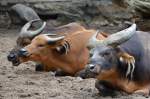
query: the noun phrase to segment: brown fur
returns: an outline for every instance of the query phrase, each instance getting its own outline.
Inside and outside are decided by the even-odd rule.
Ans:
[[[114,88],[119,89],[126,92],[130,94],[132,93],[136,93],[140,94],[138,93],[145,95],[143,96],[148,96],[149,94],[150,87],[148,82],[140,83],[134,82],[136,81],[129,80],[125,78],[122,78],[116,68],[111,68],[113,69],[107,70],[105,72],[105,70],[100,73],[97,77],[97,79],[101,81],[105,81],[111,83],[111,86]]]
[[[44,71],[49,71],[57,69],[61,69],[61,70],[70,74],[71,75],[73,75],[84,68],[88,61],[89,53],[89,51],[86,46],[90,37],[97,31],[93,30],[87,30],[83,27],[78,25],[79,26],[74,27],[74,25],[68,25],[71,26],[67,28],[65,32],[64,29],[59,29],[63,31],[60,31],[59,34],[65,34],[65,39],[52,46],[47,44],[47,38],[48,36],[42,34],[38,36],[35,37],[29,45],[24,48],[31,54],[30,57],[24,58],[20,58],[21,62],[29,61],[36,61],[41,63],[44,64]],[[66,54],[61,54],[56,51],[56,47],[59,46],[60,46],[66,41],[69,43],[70,47],[70,49],[68,53]],[[106,34],[104,37],[102,34],[99,34],[98,38],[100,39],[104,39],[106,38]],[[44,47],[38,47],[38,45],[44,45]]]

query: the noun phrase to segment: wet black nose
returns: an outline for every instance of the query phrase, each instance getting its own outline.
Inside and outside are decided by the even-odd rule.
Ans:
[[[23,48],[19,50],[19,56],[22,57],[26,57],[28,54],[27,50]]]
[[[13,54],[9,54],[7,57],[8,61],[13,61],[15,59],[15,55]]]

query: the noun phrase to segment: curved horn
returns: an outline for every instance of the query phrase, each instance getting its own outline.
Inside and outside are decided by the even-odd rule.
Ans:
[[[45,34],[48,36],[57,36],[57,34],[47,33],[49,34]]]
[[[45,28],[46,24],[46,22],[43,22],[43,25],[38,29],[34,31],[28,30],[33,22],[40,21],[40,19],[34,19],[36,20],[32,20],[25,24],[21,30],[20,35],[20,36],[25,37],[32,37],[38,34]]]
[[[104,45],[117,45],[121,44],[126,41],[130,39],[136,32],[136,24],[133,24],[133,25],[126,29],[116,33],[109,36],[104,40],[99,40],[95,38],[97,37],[95,35],[99,34],[97,33],[96,32],[90,40],[88,46],[90,48],[92,48],[101,44]]]
[[[126,29],[116,33],[109,36],[108,35],[108,39],[107,37],[105,41],[104,39],[104,43],[107,45],[119,45],[125,42],[131,38],[136,32],[136,24],[133,24],[133,25]]]
[[[49,37],[47,38],[48,40],[48,44],[50,44],[50,45],[55,43],[56,42],[64,39],[65,37],[66,36],[62,36],[53,38]],[[48,36],[50,34],[45,34]]]
[[[87,46],[89,48],[93,48],[97,46],[98,45],[100,44],[97,42],[102,42],[102,40],[99,40],[96,38],[99,32],[99,30],[97,30],[95,34],[90,38],[88,43]]]

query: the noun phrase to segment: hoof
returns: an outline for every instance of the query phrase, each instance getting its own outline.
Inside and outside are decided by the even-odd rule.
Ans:
[[[116,93],[114,89],[110,87],[111,86],[107,84],[110,84],[104,81],[97,81],[95,84],[95,86],[98,90],[101,96],[116,96]]]
[[[42,64],[36,64],[35,72],[36,71],[44,71],[44,68]]]
[[[59,70],[58,70],[55,72],[55,76],[68,76],[69,74],[63,71]]]

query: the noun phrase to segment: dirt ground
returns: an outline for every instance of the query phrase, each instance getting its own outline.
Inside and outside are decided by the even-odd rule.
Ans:
[[[113,99],[109,96],[105,97],[100,96],[98,93],[97,89],[94,87],[95,79],[89,79],[83,80],[77,77],[68,77],[70,76],[64,77],[55,77],[52,72],[35,72],[35,68],[34,63],[29,62],[27,63],[21,64],[21,65],[17,67],[13,67],[12,64],[7,61],[7,55],[11,49],[15,45],[15,41],[17,37],[17,33],[19,32],[19,29],[0,29],[0,99]],[[142,99],[145,97],[135,95],[119,94],[118,95],[113,97],[114,98],[123,99]]]

